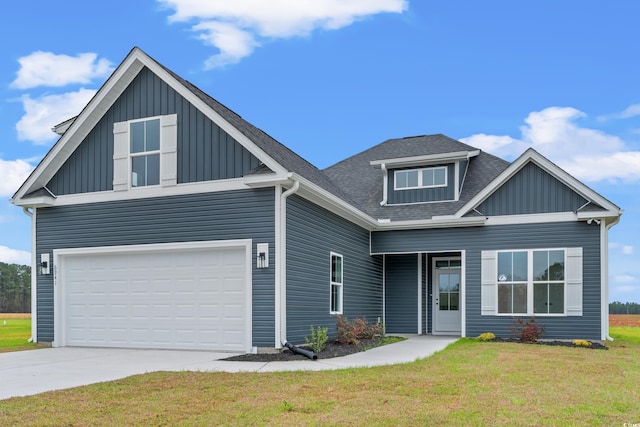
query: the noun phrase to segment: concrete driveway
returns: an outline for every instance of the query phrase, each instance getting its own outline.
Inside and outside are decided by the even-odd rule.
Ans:
[[[0,353],[0,400],[18,396],[32,395],[44,392],[115,380],[133,375],[159,371],[266,372],[300,370],[329,370],[356,367],[365,367],[410,362],[429,356],[456,341],[458,337],[408,336],[408,340],[340,358],[326,359],[314,361],[306,360],[287,362],[234,362],[219,360],[238,354],[216,352],[194,351],[63,347],[7,353]]]

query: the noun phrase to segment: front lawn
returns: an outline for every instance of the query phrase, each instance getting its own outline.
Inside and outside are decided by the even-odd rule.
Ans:
[[[12,314],[0,313],[0,352],[18,351],[19,350],[33,349],[37,348],[37,344],[27,342],[31,335],[31,319],[29,314]]]
[[[122,380],[33,396],[0,401],[0,425],[368,425],[620,425],[640,422],[640,343],[614,335],[615,340],[608,350],[483,342],[463,339],[429,358],[408,364],[373,368],[318,372],[252,373],[155,373],[130,377]]]

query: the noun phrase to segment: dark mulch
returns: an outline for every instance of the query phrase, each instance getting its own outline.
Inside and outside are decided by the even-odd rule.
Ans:
[[[524,344],[537,345],[559,346],[574,347],[579,347],[587,349],[592,349],[607,350],[609,348],[597,342],[589,341],[593,344],[589,347],[576,346],[570,341],[546,341],[524,342],[515,338],[495,338],[489,342],[511,342]]]
[[[316,354],[318,359],[326,359],[345,356],[381,345],[381,340],[374,339],[372,340],[360,340],[360,345],[355,345],[343,344],[335,342],[329,342],[323,351]],[[288,349],[284,349],[282,352],[271,354],[248,354],[230,357],[222,360],[231,361],[269,362],[276,361],[288,361],[311,360],[305,356],[294,353]],[[310,350],[307,346],[297,346],[306,350]]]

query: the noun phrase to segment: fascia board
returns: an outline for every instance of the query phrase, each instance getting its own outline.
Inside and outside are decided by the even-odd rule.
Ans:
[[[284,185],[292,183],[287,175],[278,174],[272,173],[267,174],[261,174],[246,176],[242,178],[244,185],[253,188],[259,188],[277,185]]]
[[[468,202],[458,210],[455,216],[459,218],[465,215],[487,199],[492,194],[526,165],[531,161],[538,166],[566,185],[586,199],[604,207],[608,211],[620,214],[621,212],[618,207],[588,187],[559,167],[533,149],[529,148],[486,187]]]
[[[479,155],[480,150],[475,150],[473,151],[462,151],[450,153],[444,153],[428,155],[397,158],[377,160],[370,161],[370,165],[375,166],[379,166],[384,165],[388,167],[426,165],[426,164],[451,161],[465,160]]]
[[[419,220],[382,222],[378,222],[376,231],[389,230],[417,229],[432,228],[454,228],[461,227],[482,226],[486,224],[486,217],[473,217],[471,218],[439,219]]]

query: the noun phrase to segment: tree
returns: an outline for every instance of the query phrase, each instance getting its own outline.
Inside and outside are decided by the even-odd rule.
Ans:
[[[30,266],[14,264],[8,264],[0,262],[0,313],[29,313],[31,310],[31,270]]]
[[[609,304],[609,314],[640,314],[640,304],[632,302],[626,302],[624,303],[616,301]]]

